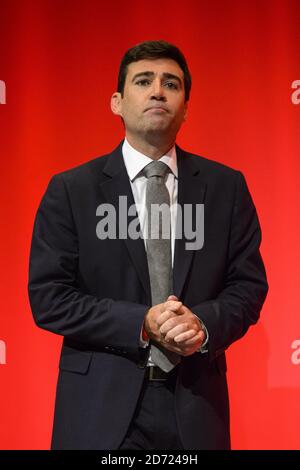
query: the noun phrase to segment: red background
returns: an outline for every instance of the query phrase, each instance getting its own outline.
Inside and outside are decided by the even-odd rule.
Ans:
[[[146,39],[163,39],[175,43],[186,55],[193,77],[193,83],[188,118],[178,137],[178,144],[187,150],[224,163],[242,171],[245,175],[256,205],[263,230],[262,252],[267,269],[270,289],[259,324],[251,329],[245,338],[231,347],[228,353],[232,419],[232,441],[234,449],[291,449],[300,447],[298,424],[300,420],[300,364],[292,364],[292,342],[300,338],[298,288],[300,264],[299,182],[300,174],[300,105],[292,102],[292,82],[300,78],[300,5],[298,0],[197,1],[171,2],[133,0],[108,2],[71,0],[0,0],[0,79],[6,82],[6,104],[0,106],[1,183],[0,188],[1,219],[0,244],[1,253],[0,338],[6,345],[6,364],[0,364],[1,395],[0,408],[0,449],[49,449],[59,353],[62,338],[38,329],[32,321],[27,295],[28,256],[34,216],[41,197],[51,176],[111,150],[124,137],[120,119],[112,115],[109,106],[110,97],[116,88],[119,63],[126,49]]]

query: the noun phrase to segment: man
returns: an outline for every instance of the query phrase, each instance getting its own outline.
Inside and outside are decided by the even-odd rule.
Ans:
[[[146,41],[128,50],[122,60],[119,73],[118,90],[111,98],[111,110],[123,120],[126,137],[112,153],[53,177],[41,202],[34,226],[30,264],[29,294],[34,317],[38,326],[63,336],[52,443],[54,449],[230,449],[229,418],[225,350],[245,334],[251,324],[256,323],[268,290],[265,272],[259,249],[261,234],[256,211],[243,176],[240,172],[184,151],[175,144],[177,133],[186,118],[191,84],[191,77],[184,57],[177,47],[164,41]],[[202,227],[197,216],[205,205],[204,243],[201,239]],[[152,208],[165,208],[152,218]],[[183,230],[190,222],[196,230]],[[195,236],[195,244],[191,244],[191,231]]]

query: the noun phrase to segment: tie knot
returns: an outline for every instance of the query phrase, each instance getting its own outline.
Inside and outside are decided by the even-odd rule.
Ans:
[[[147,179],[148,178],[155,176],[160,177],[165,177],[166,175],[170,170],[168,166],[164,163],[159,161],[154,161],[150,163],[142,170]]]

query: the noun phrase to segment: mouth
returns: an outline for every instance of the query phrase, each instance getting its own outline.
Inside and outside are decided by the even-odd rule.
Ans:
[[[147,108],[145,111],[145,112],[150,111],[164,112],[168,112],[168,110],[167,109],[163,107],[153,106],[154,107]]]

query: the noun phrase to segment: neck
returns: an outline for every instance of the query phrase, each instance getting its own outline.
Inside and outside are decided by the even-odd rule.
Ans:
[[[157,160],[167,153],[171,149],[175,143],[175,139],[158,140],[150,139],[152,140],[139,139],[130,135],[126,134],[126,138],[130,145],[136,150],[154,160]]]

